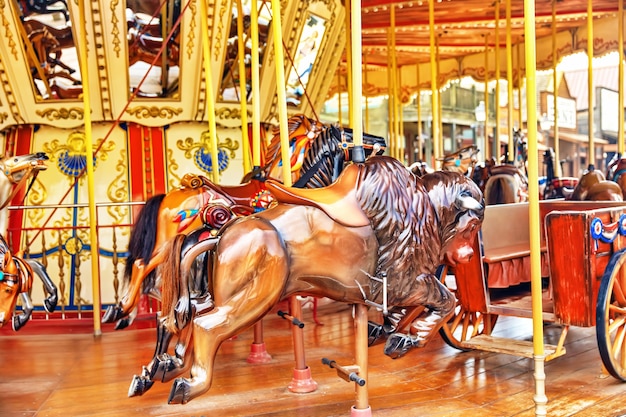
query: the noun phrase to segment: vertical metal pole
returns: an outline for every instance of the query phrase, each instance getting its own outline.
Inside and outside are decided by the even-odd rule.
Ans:
[[[515,152],[513,141],[512,139],[513,135],[513,71],[512,44],[511,21],[511,0],[506,0],[506,54],[507,76],[507,133],[510,139],[508,146],[510,157],[513,161]]]
[[[537,131],[537,119],[536,110],[537,106],[536,87],[536,52],[535,13],[534,0],[524,0],[525,59],[526,64],[527,94],[528,149],[529,195],[529,229],[531,249],[530,253],[531,269],[531,286],[533,329],[533,350],[535,361],[535,370],[534,374],[535,382],[535,415],[545,417],[547,408],[547,398],[545,392],[545,380],[544,365],[545,359],[543,329],[542,300],[540,236],[538,176]]]
[[[596,165],[595,164],[594,125],[594,105],[593,70],[593,62],[594,50],[593,43],[594,39],[593,30],[593,4],[592,0],[588,0],[587,13],[587,44],[588,66],[588,125],[589,129],[588,136],[588,164],[590,168]]]
[[[237,0],[237,31],[238,41],[239,87],[241,116],[243,163],[244,173],[247,173],[251,171],[251,165],[250,144],[248,134],[247,96],[246,77],[244,36],[243,27],[244,29],[242,0]]]
[[[260,81],[259,48],[258,10],[258,2],[252,2],[251,5],[251,72],[252,98],[252,107],[253,127],[252,131],[253,137],[253,145],[252,154],[254,167],[260,167],[261,161],[261,148],[260,144],[261,140],[260,125]]]
[[[500,0],[495,1],[495,45],[494,49],[495,63],[495,101],[494,99],[495,107],[495,122],[494,141],[496,153],[496,158],[499,162],[501,159],[501,145],[499,135],[500,137],[500,74],[500,32],[499,28],[500,24]],[[513,138],[510,135],[509,140],[509,145],[511,148]],[[512,161],[513,154],[509,153],[508,161]]]
[[[432,166],[436,171],[439,167],[439,162],[437,161],[441,156],[442,152],[439,146],[440,128],[439,111],[438,78],[436,56],[435,33],[434,10],[434,6],[435,0],[429,0],[429,17],[430,39],[430,57],[431,79],[431,94],[432,133],[432,140],[434,155]]]
[[[554,114],[553,129],[554,145],[553,147],[555,155],[555,175],[557,178],[562,177],[560,159],[560,148],[558,126],[558,98],[557,75],[557,64],[558,60],[557,53],[556,38],[557,34],[556,29],[556,0],[552,0],[552,44],[553,66],[553,84],[554,88],[553,101]]]
[[[619,82],[618,95],[618,121],[624,121],[624,107],[622,103],[624,102],[624,26],[624,7],[623,0],[618,0],[618,48],[619,54],[618,77]],[[624,123],[620,122],[618,125],[618,136],[617,141],[618,147],[618,153],[623,156],[624,152]]]
[[[94,159],[93,146],[93,138],[91,117],[90,94],[90,85],[87,54],[87,41],[85,4],[83,0],[79,0],[79,21],[84,23],[77,28],[82,29],[79,33],[79,50],[81,81],[83,88],[84,121],[85,131],[86,166],[89,201],[89,224],[91,252],[92,293],[93,299],[93,318],[94,336],[98,337],[102,335],[101,326],[101,306],[100,283],[98,249],[99,246],[96,225],[97,225],[97,216],[95,202],[95,190],[93,157]]]

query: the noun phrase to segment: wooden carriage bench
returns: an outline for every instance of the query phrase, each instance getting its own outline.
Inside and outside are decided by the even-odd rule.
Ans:
[[[483,260],[488,288],[505,288],[530,281],[530,259],[529,206],[528,202],[486,206],[481,232]],[[547,254],[547,246],[542,226],[541,232],[542,276],[546,276],[549,272]]]

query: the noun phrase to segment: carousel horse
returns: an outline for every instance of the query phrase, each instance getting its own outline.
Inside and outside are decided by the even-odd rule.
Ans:
[[[26,185],[27,182],[30,178],[32,184],[40,171],[47,169],[46,161],[49,159],[46,154],[40,153],[29,154],[14,156],[8,156],[0,159],[0,170],[2,174],[0,178],[0,236],[6,236],[8,225],[8,206],[13,198],[22,186]]]
[[[543,163],[546,169],[545,182],[545,186],[541,192],[540,197],[542,199],[553,199],[564,198],[569,199],[579,181],[579,179],[575,177],[555,177],[554,160],[555,156],[553,148],[550,148],[545,150],[543,156]]]
[[[272,200],[264,185],[266,178],[281,179],[282,173],[280,139],[277,128],[266,153],[266,162],[260,174],[254,172],[246,176],[242,184],[234,186],[219,186],[202,177],[189,175],[184,178],[180,188],[167,193],[151,197],[140,213],[131,232],[124,276],[126,292],[118,305],[109,306],[102,319],[105,323],[118,321],[116,328],[122,329],[128,326],[134,317],[127,317],[137,308],[141,286],[144,292],[159,298],[154,271],[161,261],[166,242],[179,233],[187,233],[198,228],[208,219],[215,231],[234,215],[247,215],[265,208]],[[289,119],[288,126],[292,151],[291,170],[294,187],[319,188],[332,183],[343,169],[345,163],[351,160],[351,129],[340,130],[332,126],[325,126],[303,115],[295,115]],[[366,154],[384,152],[385,142],[383,138],[366,134],[363,138]],[[233,213],[221,219],[222,211],[215,207],[219,205],[231,208]]]
[[[476,145],[470,145],[460,149],[455,152],[446,155],[438,160],[442,162],[442,170],[447,171],[457,172],[467,176],[471,174],[474,167],[478,161],[477,155],[479,151]]]
[[[342,131],[332,126],[322,126],[303,116],[295,116],[290,119],[290,129],[294,144],[302,140],[310,143],[303,161],[292,160],[292,170],[299,171],[299,178],[295,178],[294,187],[319,188],[330,184],[339,176],[346,162],[351,160],[351,146],[352,130],[347,128]],[[253,193],[261,194],[257,190],[261,189],[265,197],[269,197],[264,185],[266,178],[277,178],[280,161],[280,140],[277,129],[267,152],[269,159],[264,171],[264,179],[252,179],[241,186],[229,187],[220,187],[206,181],[208,186],[221,189],[220,199],[214,198],[212,203],[205,204],[200,211],[203,228],[197,229],[191,235],[190,240],[194,242],[212,235],[235,216],[229,211],[236,206],[239,207],[238,213],[242,215],[251,214],[250,207],[258,199]],[[146,281],[146,274],[151,274],[165,253],[161,251],[154,256],[150,253],[150,248],[163,246],[163,243],[153,245],[146,242],[154,242],[155,238],[147,230],[158,233],[158,229],[165,230],[169,227],[169,234],[160,241],[168,240],[179,232],[186,233],[198,227],[198,222],[193,227],[193,220],[185,224],[183,229],[176,230],[172,228],[172,219],[165,223],[160,216],[156,232],[154,228],[154,221],[144,220],[144,211],[154,211],[154,206],[148,201],[132,232],[129,247],[130,254],[126,264],[125,281],[129,282],[127,294],[134,292],[137,297],[138,280],[143,279],[144,291],[160,299],[157,288],[161,284],[156,282],[153,275]],[[165,331],[161,324],[161,320],[157,320],[157,344],[153,360],[143,368],[142,375],[134,377],[129,390],[129,396],[141,395],[149,389],[159,369],[155,368],[157,357],[166,353],[172,335]],[[118,306],[112,306],[108,308],[102,321],[109,322],[119,320],[116,328],[125,328],[131,320],[123,318],[124,301],[133,296],[126,295]],[[384,139],[376,136],[364,135],[365,155],[383,153],[385,146]],[[189,335],[183,335],[177,343],[175,349],[177,357],[182,357],[189,341]],[[167,365],[174,370],[184,367],[182,360],[173,360]],[[239,204],[232,204],[229,209],[227,199],[239,197]],[[149,262],[143,271],[135,266],[145,262]],[[163,201],[160,209],[167,213],[172,211],[163,208]],[[256,207],[254,211],[267,208],[266,204],[262,207]],[[154,215],[148,215],[145,219],[154,219]],[[303,153],[294,152],[294,157]],[[196,233],[199,229],[204,233]]]
[[[514,130],[515,155],[514,160],[510,163],[495,165],[491,165],[488,171],[488,177],[485,183],[483,191],[486,205],[523,202],[528,200],[528,183],[526,171],[527,150],[526,143],[520,130]],[[509,156],[505,153],[504,157],[507,161]]]
[[[624,200],[626,200],[626,158],[621,157],[617,152],[609,163],[607,167],[607,174],[606,178],[617,183],[621,187]]]
[[[35,18],[28,18],[23,20],[23,25],[27,33],[27,34],[37,30],[46,30],[49,34],[55,38],[60,49],[75,47],[71,26],[66,26],[59,28],[47,24]]]
[[[129,58],[129,66],[141,61],[147,63],[153,62],[156,58],[163,45],[163,38],[149,35],[149,34],[139,32],[135,29],[128,30],[128,40],[129,46],[128,50]],[[180,47],[178,41],[178,36],[169,40],[166,54],[169,67],[176,67],[180,65]]]
[[[570,199],[580,201],[624,201],[622,189],[617,182],[606,180],[604,174],[600,171],[595,169],[594,165],[590,165],[574,189]]]
[[[70,21],[68,6],[66,0],[19,0],[18,4],[23,17],[29,16],[35,14],[50,14],[59,13],[63,14],[66,22]]]
[[[167,328],[172,332],[193,326],[193,362],[190,379],[176,378],[170,393],[168,403],[185,403],[208,390],[211,384],[215,357],[221,343],[257,322],[280,301],[295,295],[326,297],[340,302],[380,307],[385,313],[387,308],[425,306],[423,313],[403,324],[412,330],[402,334],[401,318],[394,334],[404,343],[393,342],[385,346],[385,354],[398,358],[411,348],[423,346],[454,310],[455,296],[436,278],[436,268],[443,263],[453,266],[469,260],[473,254],[471,243],[480,228],[484,211],[481,192],[474,182],[458,173],[439,171],[419,178],[412,174],[396,159],[385,156],[372,156],[363,163],[349,165],[332,185],[318,189],[296,189],[268,180],[268,187],[279,203],[265,211],[238,219],[221,229],[218,235],[198,241],[181,254],[181,248],[187,237],[179,234],[171,243],[163,267],[163,311]],[[202,254],[208,254],[212,275],[206,285],[206,294],[197,294],[193,286],[192,268]],[[200,295],[200,305],[194,298]]]
[[[57,288],[48,275],[44,266],[39,262],[32,260],[24,260],[20,255],[12,255],[4,238],[0,235],[0,328],[6,322],[11,319],[13,331],[19,331],[31,317],[33,306],[30,296],[35,272],[43,284],[47,296],[44,300],[44,308],[49,313],[53,312],[58,301]],[[22,299],[22,313],[13,315],[17,302],[18,296]]]
[[[62,51],[59,41],[45,28],[33,30],[28,33],[28,39],[31,43],[35,52],[36,58],[39,62],[32,62],[32,59],[28,59],[32,75],[39,79],[39,73],[36,68],[41,65],[43,68],[45,77],[49,79],[57,77],[66,79],[70,81],[75,85],[81,84],[81,81],[75,78],[71,75],[76,70],[63,63],[60,59]],[[60,66],[63,70],[55,71],[55,66]]]

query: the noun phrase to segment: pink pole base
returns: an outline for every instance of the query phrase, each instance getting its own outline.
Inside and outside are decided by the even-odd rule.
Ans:
[[[247,362],[253,364],[261,364],[270,362],[272,359],[271,355],[267,353],[265,343],[251,343],[251,350],[247,359]]]
[[[318,385],[311,377],[311,371],[308,366],[304,369],[293,369],[293,378],[291,382],[288,387],[288,391],[295,393],[308,393],[312,392],[316,390]]]
[[[354,407],[356,406],[352,406],[351,409],[351,417],[371,417],[372,415],[372,411],[370,406],[364,409],[358,409]]]

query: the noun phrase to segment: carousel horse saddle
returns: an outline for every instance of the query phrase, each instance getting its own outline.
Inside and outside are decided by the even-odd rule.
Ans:
[[[207,178],[203,176],[188,173],[184,175],[183,179],[181,181],[181,187],[194,188],[204,187],[209,188],[220,194],[225,198],[228,199],[231,204],[236,205],[250,206],[250,201],[252,197],[265,189],[263,181],[253,180],[243,184],[231,186],[223,186],[213,183]]]
[[[323,211],[331,218],[338,223],[348,227],[361,227],[370,225],[370,221],[363,211],[355,196],[357,183],[360,176],[360,169],[358,165],[350,165],[343,172],[337,181],[326,187],[314,189],[304,189],[289,187],[272,180],[265,181],[267,188],[275,197],[278,202],[290,204],[302,205],[315,207]]]

